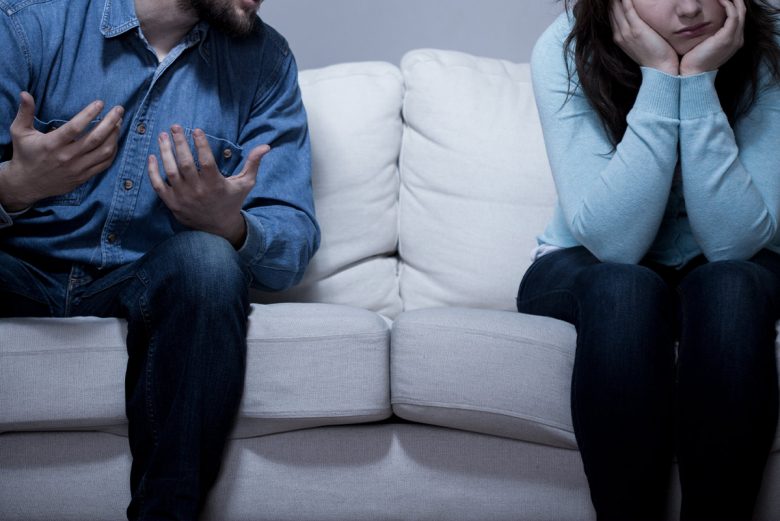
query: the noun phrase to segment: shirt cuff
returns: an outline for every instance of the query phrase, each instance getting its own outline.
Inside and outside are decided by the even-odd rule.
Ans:
[[[673,119],[680,119],[680,77],[670,75],[656,69],[641,66],[642,82],[634,105],[634,109]]]
[[[7,213],[4,208],[0,204],[0,229],[11,226],[13,223],[12,216],[17,215],[16,213],[12,214]]]
[[[683,77],[681,79],[680,112],[680,119],[695,119],[722,112],[722,110],[715,86],[715,79],[718,71],[710,71],[704,73]]]
[[[21,215],[29,210],[30,208],[29,206],[19,211],[13,212],[7,212],[0,203],[0,229],[13,225],[13,218]],[[0,162],[0,169],[9,162],[8,161]]]
[[[238,250],[239,257],[248,267],[265,254],[265,233],[262,225],[259,220],[242,210],[241,212],[244,218],[246,225],[246,237],[244,243]]]

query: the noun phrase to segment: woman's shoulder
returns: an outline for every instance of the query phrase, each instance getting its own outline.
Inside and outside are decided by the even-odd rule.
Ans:
[[[562,12],[547,28],[538,39],[533,49],[531,59],[531,67],[537,74],[547,70],[555,70],[562,67],[565,68],[566,62],[564,48],[567,39],[572,30],[574,19],[571,12]]]
[[[574,22],[573,15],[569,12],[563,12],[551,23],[538,39],[534,47],[534,52],[541,51],[552,51],[561,52],[566,39],[571,32]]]

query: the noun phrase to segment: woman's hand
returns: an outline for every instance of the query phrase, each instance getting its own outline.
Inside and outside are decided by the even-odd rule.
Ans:
[[[744,40],[744,25],[746,8],[744,0],[719,0],[726,13],[726,19],[722,28],[714,34],[700,43],[683,56],[680,65],[680,74],[684,77],[718,69],[725,63],[742,47]]]
[[[641,66],[653,68],[675,76],[679,74],[680,63],[677,53],[667,41],[640,18],[634,7],[633,0],[613,0],[610,16],[614,41],[625,53]]]

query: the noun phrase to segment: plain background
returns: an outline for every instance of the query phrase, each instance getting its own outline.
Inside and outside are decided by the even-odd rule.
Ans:
[[[363,61],[386,61],[397,65],[405,52],[418,48],[431,48],[457,50],[480,56],[505,59],[515,62],[528,62],[534,42],[563,9],[563,2],[557,0],[265,0],[260,10],[261,17],[286,37],[296,57],[300,69],[316,68],[342,62]]]

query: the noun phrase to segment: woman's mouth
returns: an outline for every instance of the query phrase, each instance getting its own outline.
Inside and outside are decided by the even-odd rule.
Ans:
[[[676,31],[675,34],[686,38],[693,38],[698,37],[706,33],[711,22],[706,22],[704,23],[698,24],[685,27],[683,29]]]

